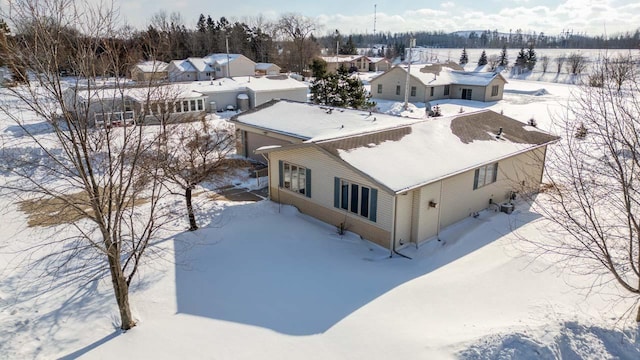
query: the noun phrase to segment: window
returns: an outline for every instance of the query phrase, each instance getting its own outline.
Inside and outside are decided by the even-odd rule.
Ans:
[[[336,177],[334,185],[334,207],[345,210],[353,214],[359,215],[368,219],[376,223],[377,211],[377,190],[360,184]]]
[[[311,170],[304,167],[282,161],[279,161],[279,187],[307,196],[305,197],[311,197]]]
[[[412,85],[410,95],[413,97],[417,96],[416,95],[416,88],[417,87],[413,86]]]
[[[198,111],[203,111],[204,109],[204,100],[202,99],[198,99],[197,101],[197,105]]]
[[[498,168],[498,163],[495,163],[483,166],[475,170],[474,179],[474,190],[490,184],[496,182],[497,178]]]
[[[188,112],[189,110],[189,102],[188,100],[184,100],[183,102],[182,100],[183,106],[183,110],[184,112]]]
[[[182,104],[179,100],[178,102],[175,102],[175,111],[178,112],[182,112]]]
[[[380,93],[378,94],[382,93],[382,84],[378,84],[377,87],[377,93]]]
[[[491,92],[491,96],[497,96],[499,91],[499,85],[493,85],[492,88]]]
[[[397,85],[396,88],[396,95],[400,95],[400,85]]]
[[[196,101],[194,100],[190,100],[190,105],[191,103],[190,110],[190,111],[194,111],[198,110],[196,108]]]
[[[445,85],[444,88],[444,95],[447,96],[450,94],[450,85]]]
[[[125,112],[129,111],[133,111],[132,101],[127,99],[128,100],[124,100],[124,110]]]
[[[431,87],[430,90],[430,96],[433,97],[434,95],[434,87]]]

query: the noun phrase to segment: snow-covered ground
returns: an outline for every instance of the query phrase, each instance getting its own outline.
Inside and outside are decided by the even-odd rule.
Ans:
[[[124,334],[118,330],[118,314],[107,274],[97,279],[40,277],[38,271],[26,271],[27,265],[46,254],[23,257],[18,250],[61,235],[58,228],[25,228],[26,217],[7,197],[0,197],[0,344],[0,358],[175,359],[391,359],[575,359],[640,359],[640,336],[624,314],[634,301],[618,297],[619,291],[610,283],[589,291],[596,278],[569,274],[553,257],[539,256],[521,237],[544,241],[540,228],[545,226],[544,220],[521,201],[511,215],[486,211],[443,230],[440,242],[432,241],[419,248],[404,248],[402,252],[412,259],[389,257],[387,251],[352,234],[339,236],[334,227],[298,213],[294,208],[265,201],[254,203],[230,203],[199,195],[195,199],[202,229],[188,233],[185,218],[176,219],[165,233],[149,263],[145,265],[132,288],[131,301],[138,326]],[[533,116],[542,129],[553,130],[553,114],[559,114],[570,99],[572,85],[509,80],[503,102],[486,103],[452,100],[435,102],[445,115],[486,107],[525,122]],[[425,104],[412,105],[405,111],[399,103],[379,102],[380,111],[423,118]],[[0,117],[0,131],[3,141],[20,141],[14,125]],[[251,180],[240,178],[231,182],[251,185]],[[176,209],[182,209],[181,199],[176,198]],[[33,119],[34,126],[43,124]]]

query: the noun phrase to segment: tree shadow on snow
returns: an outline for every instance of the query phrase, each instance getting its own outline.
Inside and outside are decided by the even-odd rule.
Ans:
[[[503,234],[484,230],[474,235],[473,230],[495,217],[510,222],[507,214],[482,213],[479,218],[471,218],[442,232],[443,242],[432,241],[412,253],[413,261],[400,257],[388,258],[389,251],[362,240],[353,233],[340,237],[333,226],[298,213],[292,208],[265,201],[257,203],[228,207],[218,215],[226,219],[223,226],[213,229],[201,229],[199,238],[207,238],[206,244],[193,246],[179,237],[175,241],[176,266],[175,270],[178,313],[182,313],[262,327],[286,334],[301,336],[324,332],[363,306],[398,286],[448,264],[500,238]]]

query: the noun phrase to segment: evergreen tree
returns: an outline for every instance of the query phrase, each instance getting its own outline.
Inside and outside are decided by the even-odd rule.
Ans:
[[[526,66],[529,70],[533,70],[536,64],[537,60],[537,58],[536,53],[534,49],[533,44],[531,44],[528,49],[526,55]]]
[[[459,63],[462,66],[466,65],[468,62],[468,56],[466,50],[466,48],[463,48],[460,58]]]
[[[327,63],[323,60],[319,58],[314,58],[310,66],[312,72],[312,76],[317,79],[319,78],[323,78],[326,74],[327,68]]]
[[[340,67],[336,73],[329,73],[321,77],[317,77],[312,83],[310,88],[312,101],[317,104],[348,108],[370,108],[376,105],[370,101],[370,95],[367,95],[362,83],[358,78],[350,76],[347,67]]]
[[[501,53],[499,57],[499,63],[498,65],[502,67],[506,67],[508,65],[508,61],[507,48],[506,43],[503,45]]]
[[[521,49],[516,59],[516,65],[522,68],[523,67],[525,67],[527,63],[527,55],[524,48],[521,48]]]
[[[477,64],[479,65],[477,66],[483,66],[487,64],[488,62],[487,55],[485,50],[483,50]]]
[[[357,53],[357,48],[352,36],[353,35],[349,35],[348,39],[345,43],[340,46],[340,54],[343,55],[356,55]]]

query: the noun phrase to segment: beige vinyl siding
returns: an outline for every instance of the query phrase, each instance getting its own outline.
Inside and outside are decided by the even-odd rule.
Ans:
[[[271,152],[269,156],[270,174],[269,179],[270,195],[272,200],[295,205],[301,212],[310,214],[322,220],[337,226],[346,219],[347,229],[355,232],[366,238],[386,247],[389,242],[389,236],[392,226],[392,218],[393,196],[366,178],[360,175],[322,151],[313,147],[306,147],[302,148]],[[377,218],[375,223],[352,212],[334,208],[334,177],[351,181],[370,188],[378,190],[377,201]],[[278,160],[285,161],[311,169],[311,199],[283,189],[279,189]]]
[[[371,81],[371,89],[375,89],[372,93],[372,97],[382,99],[400,101],[404,101],[405,88],[406,82],[406,72],[399,68],[392,68],[392,69],[376,78]],[[416,87],[416,97],[409,96],[409,100],[413,102],[423,102],[428,99],[426,91],[428,91],[424,84],[423,84],[414,77],[410,77],[409,92],[412,87]],[[377,84],[383,84],[382,89],[382,93],[377,92]],[[400,94],[396,95],[396,87],[400,85]]]
[[[475,190],[473,188],[475,169],[460,174],[425,186],[416,190],[420,194],[413,194],[414,199],[419,202],[412,207],[419,212],[413,215],[415,227],[412,231],[418,242],[431,238],[437,234],[438,213],[440,212],[440,229],[453,224],[469,216],[490,206],[489,199],[492,199],[494,203],[500,203],[506,201],[511,191],[526,192],[536,191],[539,187],[543,169],[543,162],[546,146],[520,155],[499,161],[497,181]],[[438,203],[438,208],[428,207],[429,200]],[[442,189],[441,200],[439,194]]]
[[[241,76],[251,76],[255,75],[255,64],[256,63],[244,56],[240,56],[232,61],[230,68],[230,73],[232,77]],[[226,75],[226,68],[224,71]]]
[[[485,88],[485,101],[497,101],[503,99],[504,83],[501,79],[498,78],[494,78],[490,84]],[[492,87],[495,85],[499,86],[498,87],[498,93],[496,96],[492,96]]]
[[[485,97],[487,88],[483,86],[478,86],[462,85],[452,84],[450,90],[450,99],[462,99],[463,89],[472,89],[472,95],[471,100],[478,101],[485,101]],[[490,95],[490,88],[489,93]]]
[[[255,150],[261,147],[267,146],[278,145],[283,146],[291,144],[291,141],[275,138],[271,136],[264,136],[266,135],[245,131],[241,131],[242,141],[237,142],[238,145],[236,149],[237,154],[247,157],[261,163],[265,163],[266,161],[263,155],[259,154],[255,154]],[[241,146],[244,142],[245,146]]]

